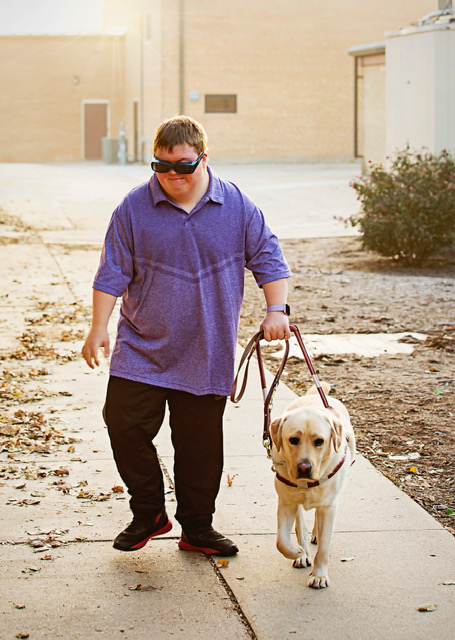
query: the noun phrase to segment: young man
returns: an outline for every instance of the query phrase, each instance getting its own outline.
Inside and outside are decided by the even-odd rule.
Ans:
[[[118,296],[122,298],[117,336],[112,356],[104,414],[118,470],[129,491],[133,522],[115,538],[114,547],[126,551],[142,548],[151,537],[170,531],[172,526],[166,514],[162,474],[153,441],[161,426],[167,402],[174,451],[174,480],[177,504],[176,518],[182,526],[180,549],[231,556],[239,551],[236,545],[211,527],[223,466],[222,417],[233,380],[236,339],[243,294],[244,268],[250,269],[264,292],[268,310],[261,326],[266,340],[290,338],[287,310],[287,278],[291,275],[277,240],[266,224],[260,210],[233,184],[219,179],[207,164],[207,143],[204,128],[191,118],[180,116],[163,122],[156,130],[152,179],[131,191],[113,213],[93,287],[93,323],[81,353],[91,368],[98,364],[99,347],[110,356],[107,326]]]

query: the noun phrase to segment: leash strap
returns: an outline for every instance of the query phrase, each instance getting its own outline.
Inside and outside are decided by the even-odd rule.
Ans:
[[[263,337],[263,331],[259,331],[252,337],[245,348],[240,361],[237,373],[234,380],[230,396],[231,401],[234,403],[238,403],[243,396],[246,388],[249,366],[251,358],[256,349],[260,354],[259,342]],[[236,397],[237,387],[240,373],[245,362],[246,364],[242,385],[240,391]],[[262,380],[263,367],[262,356],[258,358],[262,387],[264,390],[265,384],[265,374],[264,376],[264,380]]]
[[[333,409],[328,402],[323,389],[316,373],[313,366],[310,358],[305,347],[299,330],[296,325],[291,325],[290,330],[294,332],[298,343],[302,351],[304,358],[312,376],[321,399],[325,408]]]
[[[280,365],[269,390],[267,390],[263,361],[260,346],[260,342],[264,336],[262,329],[254,335],[248,343],[242,355],[232,388],[230,398],[232,402],[238,403],[243,396],[246,388],[249,366],[252,355],[256,351],[264,400],[264,417],[263,444],[267,451],[268,458],[272,458],[271,448],[272,444],[270,435],[271,413],[273,405],[273,398],[278,385],[289,355],[289,341],[285,341],[285,350]],[[296,325],[290,325],[290,329],[294,334],[301,349],[306,363],[314,380],[317,389],[325,408],[331,408],[312,364],[311,360],[305,347],[299,330]],[[246,363],[243,379],[239,393],[236,395],[241,370],[245,363]]]

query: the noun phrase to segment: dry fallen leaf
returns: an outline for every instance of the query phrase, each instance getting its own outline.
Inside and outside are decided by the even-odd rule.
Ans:
[[[69,470],[64,468],[61,468],[53,471],[54,475],[59,476],[68,476],[69,474]]]
[[[34,548],[47,548],[46,542],[43,540],[39,538],[35,538],[37,539],[32,539],[27,542],[28,545]]]
[[[418,611],[427,612],[434,611],[438,609],[438,605],[436,604],[426,604],[424,605],[420,605],[417,609]]]
[[[159,589],[159,587],[156,587],[152,585],[147,585],[137,584],[129,588],[129,590],[136,591],[151,591]]]
[[[22,639],[29,638],[29,633],[27,632],[20,632],[14,637]]]
[[[121,486],[117,485],[111,488],[112,492],[117,493],[123,493],[124,491],[124,490],[123,486]]]
[[[227,567],[229,565],[229,561],[224,559],[220,559],[217,561],[217,565],[221,567]]]
[[[232,486],[234,478],[235,478],[237,474],[235,474],[231,476],[228,473],[227,475],[227,480],[228,486]]]
[[[22,568],[22,573],[34,573],[39,571],[40,570],[38,567],[32,566],[30,566],[23,569]]]

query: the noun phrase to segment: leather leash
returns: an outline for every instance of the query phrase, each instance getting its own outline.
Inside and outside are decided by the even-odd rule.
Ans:
[[[263,444],[267,451],[268,458],[272,458],[272,443],[270,435],[271,413],[274,395],[287,361],[289,353],[289,341],[285,341],[285,350],[280,365],[269,390],[267,390],[263,361],[261,352],[260,343],[264,336],[263,330],[256,333],[249,341],[242,355],[232,388],[230,398],[232,402],[238,403],[242,397],[246,388],[249,366],[252,355],[256,352],[261,382],[261,387],[263,392],[264,402],[264,415]],[[289,328],[294,334],[301,349],[306,363],[312,376],[321,399],[325,408],[331,409],[323,389],[312,364],[311,360],[305,347],[299,330],[297,326],[293,324]],[[245,370],[240,391],[236,394],[240,373],[245,362]]]

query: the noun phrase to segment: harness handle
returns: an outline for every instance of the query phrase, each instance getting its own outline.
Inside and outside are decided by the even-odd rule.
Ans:
[[[290,325],[290,330],[295,333],[296,338],[304,356],[304,358],[315,383],[317,389],[325,408],[333,409],[328,402],[325,394],[321,384],[315,371],[308,353],[303,342],[300,332],[297,325]]]
[[[243,396],[246,388],[249,366],[252,355],[256,351],[261,381],[261,386],[264,399],[264,418],[263,443],[267,450],[268,457],[271,458],[271,441],[270,434],[271,412],[273,404],[273,398],[289,355],[289,341],[285,341],[285,350],[280,365],[269,390],[267,390],[263,361],[260,346],[260,341],[264,338],[264,333],[261,329],[249,341],[242,355],[232,388],[230,398],[232,402],[238,403]],[[325,408],[331,408],[328,402],[325,394],[304,344],[299,330],[297,325],[291,324],[290,329],[294,334],[301,349],[306,363],[312,376],[321,399]],[[240,392],[236,394],[240,373],[246,361],[246,365]]]

